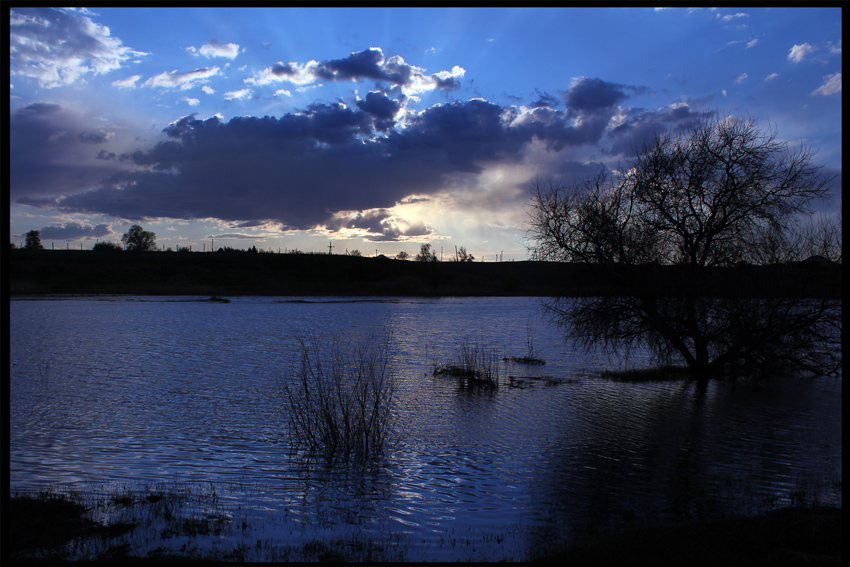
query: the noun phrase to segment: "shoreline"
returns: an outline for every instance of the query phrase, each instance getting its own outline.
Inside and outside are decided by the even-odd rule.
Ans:
[[[7,256],[10,296],[45,295],[138,295],[249,296],[450,297],[581,297],[630,293],[628,289],[612,283],[611,272],[599,265],[530,261],[492,262],[421,262],[379,258],[306,254],[161,252],[29,251],[16,249]],[[762,266],[743,265],[729,268],[709,268],[702,275],[705,296],[726,297],[842,297],[842,264],[803,263]],[[675,295],[686,273],[681,266],[642,265],[616,268],[615,275],[623,281],[640,282],[656,296]]]
[[[136,493],[128,489],[95,497],[81,493],[69,495],[49,491],[23,495],[12,490],[4,508],[10,521],[9,544],[6,548],[6,565],[36,562],[93,561],[159,563],[254,561],[405,561],[406,549],[401,541],[367,538],[352,548],[351,541],[315,539],[302,544],[283,538],[265,538],[259,547],[244,548],[240,534],[250,527],[251,519],[215,514],[206,516],[188,512],[194,499],[216,508],[216,501],[201,491],[190,495],[161,488]],[[548,564],[634,563],[677,564],[710,563],[714,564],[783,563],[847,564],[847,516],[841,507],[812,505],[779,508],[755,515],[687,521],[669,524],[631,524],[543,551],[530,551],[518,561]],[[182,548],[172,548],[167,543],[174,537],[186,542]],[[205,540],[212,536],[218,543],[207,550]],[[96,509],[99,520],[89,512]]]

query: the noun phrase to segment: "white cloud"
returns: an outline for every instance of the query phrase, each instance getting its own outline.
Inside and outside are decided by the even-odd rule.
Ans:
[[[716,19],[723,23],[728,23],[734,20],[741,18],[745,18],[749,17],[749,14],[741,12],[740,13],[730,14],[724,15],[716,14]]]
[[[794,45],[791,49],[788,55],[788,59],[796,63],[800,62],[809,54],[817,49],[807,43],[800,45]]]
[[[285,81],[300,85],[304,85],[312,83],[317,79],[315,71],[319,64],[316,60],[312,60],[302,65],[293,62],[286,64],[280,62],[259,72],[252,77],[244,80],[246,84],[265,85],[275,82],[281,82]]]
[[[111,85],[121,88],[132,88],[136,87],[136,82],[142,77],[139,75],[134,75],[123,79],[114,81]]]
[[[833,44],[831,43],[833,42],[827,42],[827,48],[829,49],[830,53],[837,54],[841,54],[842,52],[841,40],[839,40],[837,45]]]
[[[247,88],[236,91],[233,91],[225,93],[224,98],[229,101],[235,99],[239,100],[247,98],[251,95],[251,90]]]
[[[282,96],[280,95],[291,97],[291,92],[285,89],[278,89],[274,94],[274,96]]]
[[[211,95],[215,93],[215,90],[207,85],[205,85],[201,87],[201,88],[204,93]]]
[[[775,79],[780,75],[777,73],[771,73],[771,74],[766,77],[765,77],[764,81],[767,82],[773,81]]]
[[[755,38],[747,43],[746,48],[751,48],[758,44],[759,39],[757,38]]]
[[[841,71],[824,77],[824,84],[812,92],[812,96],[817,95],[827,96],[840,93],[842,89],[842,82]]]
[[[192,88],[218,74],[220,70],[217,66],[210,68],[204,68],[184,73],[178,73],[176,70],[171,72],[164,72],[149,79],[143,84],[146,86],[164,88],[178,88],[185,90]]]
[[[221,57],[231,59],[231,60],[236,58],[240,52],[240,45],[233,43],[222,44],[216,41],[213,41],[202,46],[199,50],[200,54],[208,58],[217,57]]]
[[[737,75],[736,75],[734,79],[735,84],[736,83],[741,83],[748,78],[748,74],[746,73],[741,73]]]
[[[192,106],[196,106],[200,104],[200,100],[196,98],[192,98],[186,97],[183,99],[188,105]]]
[[[123,45],[120,39],[112,36],[108,27],[96,23],[86,16],[87,11],[57,10],[46,8],[25,8],[10,12],[10,74],[26,76],[37,80],[41,87],[52,88],[75,83],[87,74],[103,74],[121,68],[123,63],[134,57],[148,55]]]

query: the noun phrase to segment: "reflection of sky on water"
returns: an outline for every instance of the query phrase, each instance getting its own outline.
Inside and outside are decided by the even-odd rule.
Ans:
[[[802,488],[825,504],[840,502],[840,383],[833,379],[782,379],[756,385],[744,382],[713,383],[702,393],[689,383],[623,384],[601,380],[592,373],[610,364],[561,342],[556,330],[540,319],[535,326],[535,346],[548,364],[538,367],[503,366],[504,375],[572,377],[572,381],[548,387],[536,380],[527,390],[504,387],[495,392],[461,391],[452,379],[431,377],[432,364],[448,362],[464,337],[495,347],[501,356],[525,354],[528,318],[540,316],[535,299],[433,299],[368,302],[282,303],[266,298],[237,298],[229,305],[141,299],[133,300],[10,301],[12,330],[11,339],[10,470],[12,487],[77,481],[117,485],[135,482],[216,483],[231,514],[251,514],[251,538],[333,538],[350,532],[406,540],[407,559],[517,558],[554,540],[626,521],[710,516],[732,512],[757,512],[770,504],[783,505]],[[391,330],[395,341],[398,442],[381,467],[366,471],[329,469],[290,458],[279,389],[293,353],[296,330],[315,329],[320,338],[361,337],[374,329]]]

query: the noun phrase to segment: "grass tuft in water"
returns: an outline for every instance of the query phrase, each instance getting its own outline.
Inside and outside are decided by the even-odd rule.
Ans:
[[[481,339],[474,343],[464,337],[455,356],[455,360],[448,364],[435,366],[433,370],[433,376],[448,376],[457,378],[461,387],[466,388],[479,388],[494,389],[499,387],[501,375],[499,364],[499,359],[494,349],[486,347]]]

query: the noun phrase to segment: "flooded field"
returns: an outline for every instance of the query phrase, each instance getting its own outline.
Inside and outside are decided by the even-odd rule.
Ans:
[[[533,298],[382,299],[238,297],[227,303],[180,297],[117,297],[18,298],[10,302],[10,482],[13,493],[59,492],[84,494],[94,519],[133,522],[137,526],[97,545],[127,544],[130,554],[154,556],[193,548],[197,554],[248,560],[344,558],[430,561],[523,559],[550,545],[620,524],[755,513],[792,504],[841,504],[841,378],[779,376],[759,383],[743,379],[712,383],[703,391],[690,381],[623,383],[601,378],[601,370],[648,364],[641,352],[624,361],[587,353],[564,341]],[[392,335],[390,356],[395,378],[392,440],[382,458],[366,466],[329,466],[292,451],[284,389],[298,356],[297,336],[309,331],[330,344],[334,337],[356,343],[375,331]],[[434,376],[434,368],[452,361],[465,340],[489,347],[498,362],[498,388],[466,389],[450,376]],[[533,354],[546,363],[528,366],[502,359]],[[79,545],[75,552],[81,557],[98,550]]]

